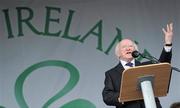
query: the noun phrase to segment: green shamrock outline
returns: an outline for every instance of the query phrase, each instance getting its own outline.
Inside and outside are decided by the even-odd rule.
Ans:
[[[58,60],[46,60],[48,61],[43,61],[39,63],[37,63],[29,67],[21,74],[19,76],[16,81],[15,86],[15,94],[16,100],[20,107],[23,108],[29,108],[27,104],[23,95],[23,85],[26,78],[35,70],[39,68],[40,68],[48,66],[56,66],[66,68],[70,73],[70,78],[69,80],[62,90],[61,90],[55,95],[46,102],[43,106],[43,108],[47,108],[54,102],[72,90],[75,86],[79,80],[79,73],[77,69],[74,66],[67,62]],[[96,108],[94,104],[93,104],[87,100],[83,99],[77,99],[75,100],[70,102],[62,106],[61,108]]]

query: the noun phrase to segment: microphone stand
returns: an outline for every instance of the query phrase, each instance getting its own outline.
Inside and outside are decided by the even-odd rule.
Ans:
[[[178,72],[180,72],[180,68],[179,70],[177,67],[171,67],[173,71],[174,70]]]
[[[142,55],[142,57],[147,59],[151,61],[153,63],[160,63],[158,59],[154,57],[149,55],[149,56]],[[179,72],[180,72],[180,69],[176,67],[171,66],[171,69],[176,71]]]

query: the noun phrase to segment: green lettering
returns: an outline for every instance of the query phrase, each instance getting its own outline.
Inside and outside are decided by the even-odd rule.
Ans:
[[[41,34],[41,32],[39,32],[39,31],[34,28],[36,27],[32,27],[34,26],[30,23],[30,21],[33,17],[33,12],[30,8],[24,7],[17,7],[16,10],[17,8],[18,22],[18,30],[19,28],[18,34],[19,32],[18,36],[23,36],[24,35],[23,32],[23,23],[25,23],[28,27],[29,25],[29,27],[33,32],[37,34]],[[29,17],[23,19],[22,12],[24,10],[25,10],[29,13]]]
[[[55,33],[51,33],[49,32],[49,28],[50,22],[55,22],[59,23],[59,19],[55,19],[51,18],[51,12],[53,11],[57,11],[59,14],[61,11],[61,9],[59,8],[50,7],[46,7],[47,11],[46,16],[46,21],[45,26],[44,35],[58,36],[60,35],[61,31],[60,29],[59,31]]]
[[[114,44],[116,44],[116,42],[120,42],[118,41],[122,40],[122,34],[120,29],[116,28],[117,32],[117,35],[116,36],[108,48],[105,52],[105,54],[107,54],[108,56],[109,51],[110,51]]]
[[[6,27],[7,25],[8,38],[14,38],[14,36],[12,30],[11,23],[9,15],[9,10],[8,9],[4,9],[3,11],[5,15]]]
[[[69,12],[68,18],[65,29],[64,33],[62,37],[63,38],[71,39],[72,40],[76,40],[77,41],[80,37],[80,35],[76,36],[70,36],[69,33],[70,26],[72,19],[72,15],[73,17],[74,12],[75,11],[71,10]]]
[[[97,49],[101,51],[103,50],[102,47],[102,20],[101,20],[93,27],[92,28],[86,35],[79,40],[80,42],[84,42],[85,39],[89,36],[91,35],[89,34],[92,34],[98,37],[98,44]],[[97,29],[97,32],[94,31]]]

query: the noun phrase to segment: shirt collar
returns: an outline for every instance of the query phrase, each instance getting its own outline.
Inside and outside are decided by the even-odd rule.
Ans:
[[[126,62],[127,63],[129,62],[122,60],[120,60],[121,63],[124,68],[126,69],[128,66],[126,66]],[[134,59],[130,62],[134,64],[132,65],[135,66],[135,59]]]

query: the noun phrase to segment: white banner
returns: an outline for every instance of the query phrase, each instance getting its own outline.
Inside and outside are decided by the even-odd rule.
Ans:
[[[92,108],[108,108],[111,106],[104,105],[102,97],[102,90],[104,86],[104,72],[115,66],[118,62],[114,54],[114,45],[123,38],[131,38],[139,44],[141,52],[158,57],[163,46],[163,41],[162,27],[165,27],[168,22],[173,21],[175,26],[175,33],[173,47],[173,56],[172,65],[180,66],[179,57],[180,52],[177,48],[180,38],[178,29],[179,27],[179,20],[177,20],[180,16],[178,3],[180,4],[178,0],[170,1],[165,1],[161,0],[156,2],[148,1],[143,1],[141,2],[137,0],[133,1],[128,0],[96,1],[63,1],[65,2],[55,1],[42,2],[34,1],[28,1],[20,2],[7,0],[8,1],[0,1],[1,10],[0,15],[0,51],[0,66],[1,70],[0,75],[0,106],[7,108]],[[178,77],[180,76],[178,73],[173,72],[170,85],[168,96],[160,98],[163,108],[168,108],[171,103],[180,100],[180,96],[179,92],[180,87],[176,86],[176,82],[180,81]]]

